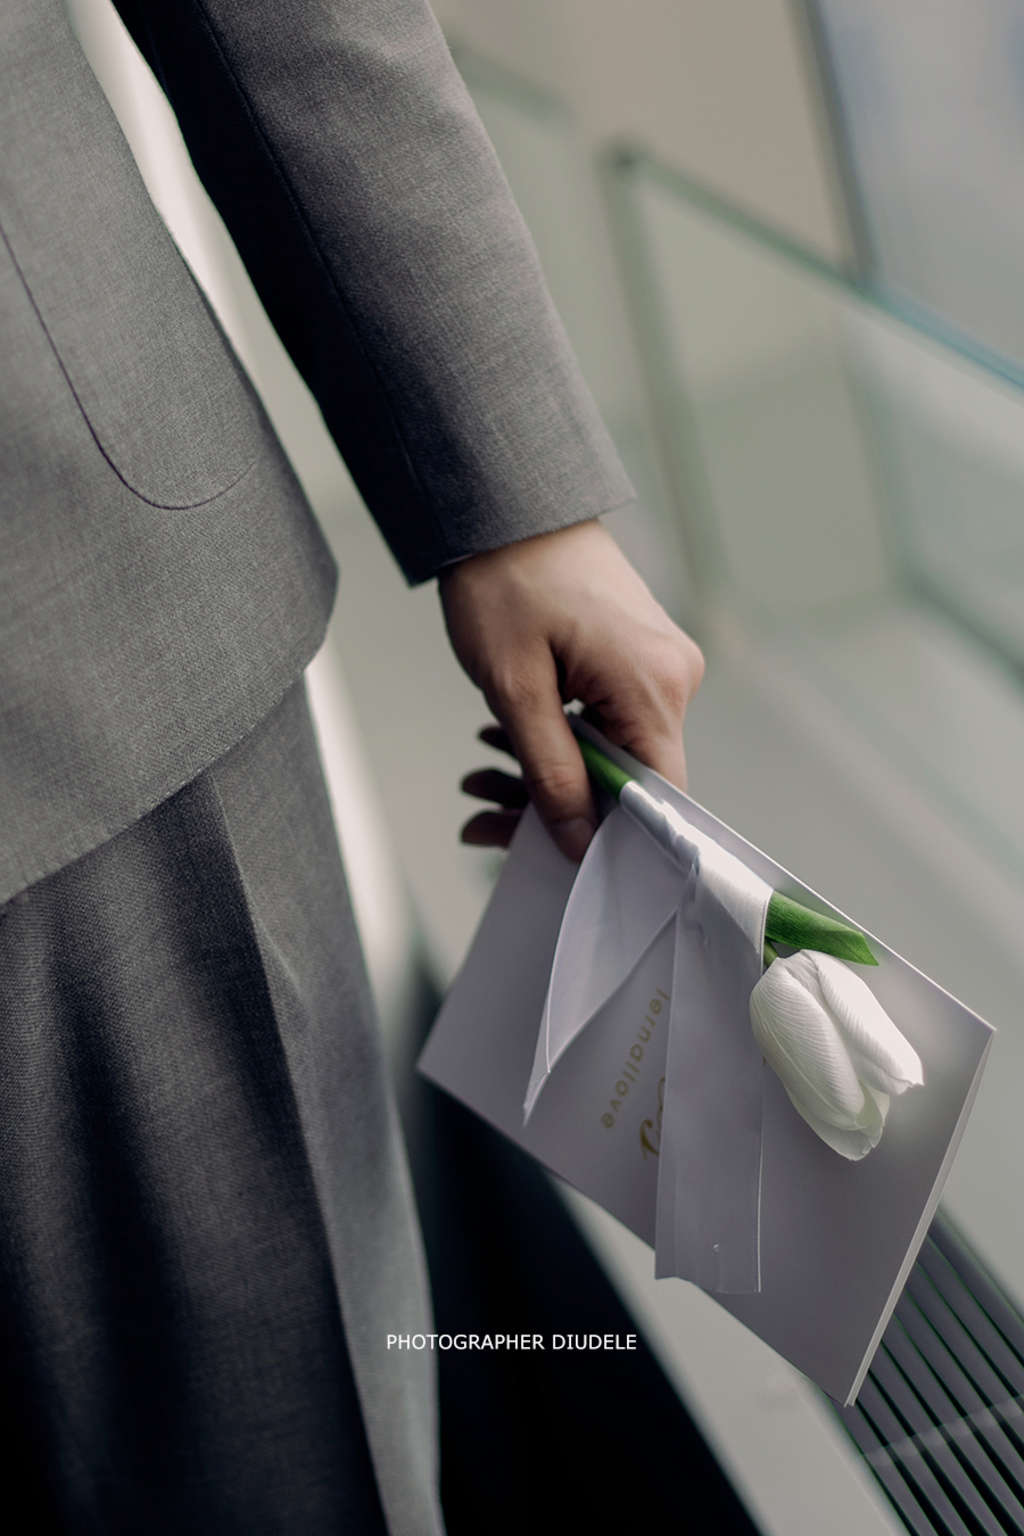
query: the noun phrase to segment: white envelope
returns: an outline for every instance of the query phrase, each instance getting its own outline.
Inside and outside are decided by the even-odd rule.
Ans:
[[[861,1162],[847,1162],[822,1143],[796,1112],[773,1073],[763,1068],[759,1254],[760,1290],[753,1294],[715,1294],[716,1300],[835,1399],[852,1403],[930,1223],[973,1102],[994,1032],[990,1026],[870,935],[879,966],[870,972],[870,987],[923,1060],[925,1085],[901,1097],[878,1147]],[[558,1059],[524,1127],[523,1103],[532,1072],[556,942],[575,874],[530,810],[525,814],[470,950],[419,1059],[420,1070],[654,1246],[675,933],[671,922]],[[591,731],[606,752],[701,831],[782,893],[842,921],[851,921],[688,797]],[[695,1190],[720,1189],[736,1147],[728,1115],[710,1115],[695,1082],[687,1177]],[[622,883],[645,880],[646,859],[641,847],[631,869],[619,869]],[[697,1020],[693,1030],[706,1054],[716,1035]],[[706,1267],[695,1259],[686,1273],[707,1284]]]

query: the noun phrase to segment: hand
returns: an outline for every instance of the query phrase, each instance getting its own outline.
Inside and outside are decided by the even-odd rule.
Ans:
[[[562,707],[573,699],[585,704],[587,717],[611,740],[682,788],[687,780],[682,735],[684,714],[703,677],[704,661],[698,646],[668,617],[602,524],[590,521],[474,556],[441,571],[439,590],[449,637],[461,665],[482,691],[502,729],[482,732],[483,740],[510,749],[521,763],[524,782],[494,769],[469,774],[461,786],[469,793],[496,803],[501,809],[476,814],[462,829],[463,842],[507,847],[528,794],[564,854],[580,860],[597,825],[596,809],[579,749]]]

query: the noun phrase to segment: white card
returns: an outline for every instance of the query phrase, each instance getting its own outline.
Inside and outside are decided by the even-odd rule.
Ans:
[[[754,1248],[740,1240],[751,1227],[750,1155],[736,1151],[736,1123],[750,1127],[750,1115],[731,1122],[722,1093],[729,1076],[725,1041],[707,1014],[673,1019],[679,1037],[700,1063],[689,1104],[664,1105],[666,1059],[677,933],[671,922],[656,935],[617,990],[596,952],[581,989],[590,1004],[607,999],[556,1056],[526,1125],[522,1108],[535,1072],[552,961],[577,869],[558,852],[531,809],[524,817],[470,950],[420,1057],[420,1070],[654,1245],[664,1116],[672,1108],[678,1148],[687,1160],[661,1189],[659,1273],[664,1272],[666,1210],[672,1209],[671,1256],[720,1303],[839,1402],[853,1401],[927,1229],[972,1104],[993,1034],[991,1027],[871,936],[879,966],[870,970],[870,987],[924,1062],[925,1084],[896,1101],[880,1145],[860,1162],[847,1162],[819,1140],[797,1113],[774,1074],[762,1067],[759,1231]],[[850,921],[684,794],[591,732],[610,756],[777,891],[840,920]],[[663,856],[639,835],[616,840],[607,869],[620,888],[611,900],[633,915],[652,882],[664,884]],[[746,1294],[728,1294],[732,1283],[707,1260],[721,1248]],[[626,948],[639,946],[637,923],[624,918]],[[705,1085],[713,1079],[718,1100],[712,1105]],[[761,1289],[743,1283],[754,1272]]]

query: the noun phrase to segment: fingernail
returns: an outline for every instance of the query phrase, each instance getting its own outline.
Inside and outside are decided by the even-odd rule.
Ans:
[[[552,829],[559,847],[567,857],[577,862],[582,859],[594,835],[595,827],[590,821],[582,817],[577,817],[556,824]]]

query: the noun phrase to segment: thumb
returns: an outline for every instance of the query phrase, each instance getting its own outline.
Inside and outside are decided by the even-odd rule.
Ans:
[[[596,829],[597,815],[587,773],[575,738],[564,713],[558,689],[553,658],[547,652],[546,665],[540,658],[517,678],[516,682],[490,701],[511,742],[531,798],[553,839],[568,859],[580,861]]]

